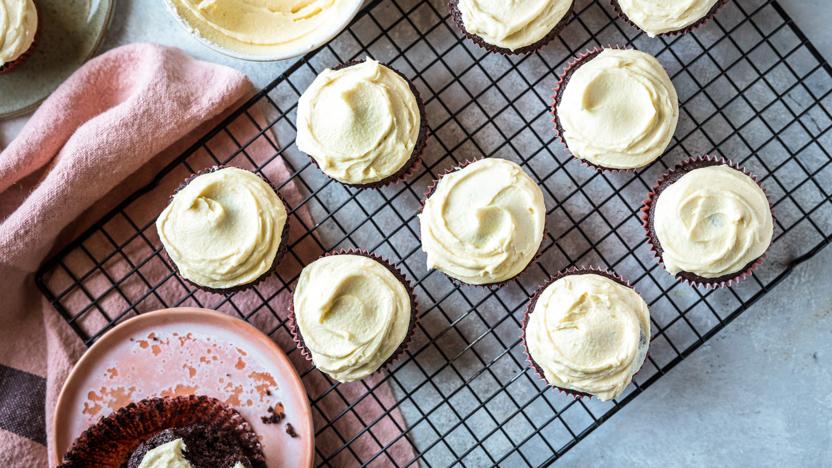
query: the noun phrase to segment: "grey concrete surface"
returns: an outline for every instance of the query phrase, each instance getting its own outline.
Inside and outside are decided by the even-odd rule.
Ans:
[[[827,249],[794,272],[787,280],[566,455],[558,464],[571,466],[832,466],[832,294],[829,289],[832,272],[832,248]],[[257,86],[265,85],[290,63],[250,63],[229,58],[208,49],[185,32],[159,4],[160,0],[118,0],[116,14],[104,45],[105,50],[129,42],[148,41],[178,46],[202,59],[228,64],[246,73]],[[832,60],[832,3],[828,0],[780,0],[782,4],[821,52]],[[10,140],[24,123],[26,117],[0,123],[0,147]]]

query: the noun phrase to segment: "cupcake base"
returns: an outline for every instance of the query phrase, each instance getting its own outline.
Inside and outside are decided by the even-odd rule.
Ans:
[[[728,0],[718,0],[708,13],[694,23],[678,30],[670,31],[662,33],[656,35],[656,37],[671,37],[688,33],[710,21],[715,16],[719,9],[728,3]],[[647,34],[624,13],[620,6],[618,0],[610,0],[610,4],[615,14],[626,23],[638,30]]]
[[[544,282],[535,292],[529,300],[526,311],[522,320],[521,329],[523,348],[526,358],[530,366],[535,372],[540,379],[553,388],[576,399],[586,398],[590,398],[594,395],[574,390],[553,385],[546,379],[543,369],[534,361],[529,351],[526,339],[526,331],[530,316],[535,307],[540,296],[547,287],[556,281],[564,277],[573,275],[592,274],[606,277],[628,288],[633,288],[625,279],[610,271],[593,267],[585,268],[573,267],[556,274]]]
[[[280,195],[276,187],[263,177],[258,175],[262,179],[270,186],[287,211],[287,219],[285,224],[281,233],[281,240],[271,267],[259,277],[248,283],[228,288],[219,289],[207,287],[194,282],[183,276],[179,270],[177,265],[163,247],[161,250],[171,267],[175,275],[188,284],[197,289],[207,292],[219,294],[230,294],[252,288],[267,278],[277,270],[281,260],[288,250],[288,245],[289,223],[288,214],[289,210],[288,205]],[[217,165],[198,171],[187,178],[178,186],[170,198],[171,201],[175,195],[197,177],[206,174],[231,166]]]
[[[560,32],[571,20],[574,14],[574,1],[569,10],[546,36],[540,40],[534,43],[515,50],[499,47],[485,41],[479,36],[470,32],[465,28],[461,13],[458,7],[458,0],[448,0],[448,9],[451,17],[461,32],[474,43],[480,47],[490,52],[499,53],[506,56],[527,54],[538,50],[556,38]]]
[[[237,446],[255,467],[265,467],[265,459],[258,436],[239,412],[214,398],[193,395],[171,398],[152,398],[130,404],[101,419],[94,425],[83,432],[64,456],[61,468],[81,468],[93,466],[126,466],[133,452],[145,441],[170,428],[185,428],[195,425],[202,425],[209,428],[212,433]]]
[[[340,249],[325,254],[320,258],[339,255],[356,255],[369,258],[378,262],[387,268],[405,287],[409,295],[411,306],[411,315],[407,330],[404,338],[398,347],[378,368],[373,374],[390,365],[407,350],[406,349],[413,337],[415,330],[416,317],[418,312],[418,304],[412,287],[405,277],[403,273],[384,258],[369,252],[357,249]],[[313,362],[312,353],[306,345],[296,320],[294,306],[294,301],[291,301],[289,313],[286,322],[287,329],[301,354],[307,361]]]
[[[755,176],[747,171],[739,165],[723,158],[711,156],[703,156],[686,160],[662,175],[648,194],[643,204],[641,211],[642,224],[647,234],[647,239],[653,253],[660,264],[664,265],[662,257],[663,251],[653,226],[655,211],[655,202],[663,190],[692,170],[713,166],[726,165],[750,177],[765,191]],[[714,278],[706,278],[687,272],[676,273],[675,277],[695,287],[705,287],[710,289],[731,286],[751,275],[754,269],[764,261],[765,254],[749,263],[737,272]]]

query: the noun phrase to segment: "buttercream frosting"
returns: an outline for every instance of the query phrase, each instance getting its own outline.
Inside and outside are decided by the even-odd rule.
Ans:
[[[488,44],[513,51],[536,43],[545,38],[570,11],[572,6],[573,0],[458,0],[457,5],[466,31],[479,37]]]
[[[406,337],[412,314],[410,295],[404,284],[384,265],[373,259],[360,255],[342,254],[323,257],[306,266],[302,271],[293,296],[293,303],[295,318],[304,343],[311,353],[312,359],[317,368],[340,382],[350,382],[369,376],[390,358]]]
[[[184,456],[183,452],[186,448],[184,441],[180,438],[168,442],[160,445],[146,452],[140,463],[139,468],[192,468],[191,464]]]
[[[570,76],[557,107],[557,115],[569,150],[577,157],[599,166],[618,169],[628,169],[642,167],[652,162],[664,153],[675,131],[679,114],[678,99],[674,86],[661,64],[651,55],[635,50],[604,49],[598,55],[577,67]]]
[[[12,62],[17,59],[29,49],[34,41],[38,25],[38,14],[33,0],[0,0],[0,66]]]
[[[697,22],[708,14],[719,0],[617,0],[621,11],[635,24],[651,37],[667,32],[678,31]]]
[[[645,361],[651,333],[648,306],[634,290],[604,276],[596,274],[575,274],[562,277],[546,287],[539,297],[528,319],[525,334],[526,345],[531,358],[542,370],[546,379],[551,385],[593,395],[602,400],[614,399],[621,394]]]
[[[340,24],[345,24],[348,16],[354,12],[362,0],[167,0],[175,11],[196,34],[217,45],[241,54],[267,57],[310,50],[325,41]]]
[[[395,174],[409,161],[417,143],[420,131],[421,119],[419,106],[408,82],[398,73],[374,60],[368,58],[364,62],[339,69],[328,69],[318,75],[298,101],[296,147],[314,158],[320,168],[332,178],[348,184],[366,184],[379,181]]]
[[[542,241],[545,222],[545,205],[542,191],[520,166],[504,159],[488,158],[470,164],[441,178],[434,191],[428,198],[420,215],[422,249],[427,253],[427,267],[439,270],[452,277],[469,284],[489,284],[508,280],[523,271],[536,254]]]
[[[663,252],[662,260],[669,273],[689,272],[704,278],[716,278],[738,272],[765,253],[771,242],[773,234],[773,220],[769,204],[764,192],[754,180],[740,171],[725,165],[717,165],[692,170],[660,192],[653,214],[653,228]]]
[[[214,289],[225,289],[250,283],[270,270],[277,254],[287,218],[286,209],[270,185],[250,171],[229,167],[197,176],[174,195],[170,203],[162,212],[156,222],[157,231],[166,251],[175,264],[181,276],[199,285]]]

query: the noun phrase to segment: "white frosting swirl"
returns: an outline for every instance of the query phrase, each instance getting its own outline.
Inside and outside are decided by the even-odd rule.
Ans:
[[[543,195],[539,187],[518,164],[502,159],[488,157],[442,177],[434,191],[426,201],[420,217],[422,249],[427,253],[427,267],[439,270],[452,277],[469,284],[487,284],[500,282],[518,275],[535,256],[542,241],[545,222],[545,207]]]
[[[649,311],[646,303],[634,290],[604,276],[593,274],[566,275],[546,287],[539,297],[529,317],[525,333],[525,341],[531,358],[543,371],[545,378],[551,385],[593,395],[603,400],[615,398],[621,394],[645,361],[651,333]]]
[[[653,228],[663,252],[662,260],[669,273],[689,272],[704,278],[716,278],[738,272],[765,253],[771,242],[773,234],[773,220],[769,204],[764,192],[754,180],[740,171],[725,165],[717,165],[692,170],[660,192],[653,214]]]
[[[719,0],[617,0],[622,12],[635,24],[651,37],[668,32],[678,31],[697,22],[708,14]]]
[[[570,10],[573,0],[458,0],[457,6],[465,29],[470,33],[478,36],[488,44],[513,51],[534,44],[543,39],[550,33]]]
[[[315,367],[342,383],[361,379],[373,373],[395,352],[407,335],[412,314],[410,295],[406,287],[388,268],[377,261],[361,255],[342,254],[323,257],[306,266],[302,271],[293,296],[293,307],[296,321],[305,346],[310,350]]]
[[[160,445],[146,452],[141,461],[139,468],[192,468],[191,464],[184,456],[182,451],[186,449],[183,439],[178,438],[169,442]]]
[[[557,115],[569,150],[577,157],[599,166],[618,169],[631,169],[645,166],[663,154],[675,131],[679,114],[677,93],[669,77],[659,62],[649,54],[635,50],[605,49],[595,57],[577,67],[570,76],[557,107]]]
[[[34,41],[38,25],[38,14],[33,0],[0,0],[0,66],[12,62],[17,59],[29,49]]]

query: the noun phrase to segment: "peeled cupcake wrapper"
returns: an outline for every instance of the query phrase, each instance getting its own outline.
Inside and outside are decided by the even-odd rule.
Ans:
[[[523,350],[526,358],[530,366],[535,372],[537,376],[549,386],[556,389],[560,392],[577,399],[594,397],[592,394],[582,392],[557,386],[550,384],[546,378],[542,368],[532,358],[528,348],[526,337],[526,330],[530,316],[534,309],[540,296],[546,288],[558,280],[564,277],[573,275],[592,274],[603,276],[629,288],[633,289],[629,282],[612,271],[595,267],[571,267],[554,275],[545,281],[535,292],[529,300],[521,325]]]
[[[420,166],[422,161],[421,156],[426,144],[427,134],[429,129],[427,123],[425,106],[420,94],[410,79],[396,69],[384,63],[381,64],[385,66],[403,78],[408,84],[410,90],[415,97],[420,115],[420,128],[418,138],[409,158],[401,168],[395,173],[378,181],[365,184],[351,184],[339,181],[331,177],[321,169],[316,159],[310,155],[310,160],[328,177],[343,185],[360,189],[369,188],[378,188],[404,181],[412,177],[416,173]],[[333,70],[338,70],[363,63],[363,60],[354,60],[334,67]]]
[[[664,266],[662,255],[663,250],[652,226],[652,213],[654,202],[663,190],[687,173],[695,169],[713,166],[726,165],[741,172],[752,179],[762,189],[765,194],[774,219],[773,209],[768,195],[756,176],[738,164],[720,157],[706,155],[687,159],[665,173],[661,176],[648,194],[641,209],[641,218],[651,250],[660,265]],[[706,278],[687,272],[679,272],[675,277],[692,286],[712,289],[731,286],[740,282],[752,274],[754,269],[764,262],[765,253],[751,262],[738,272],[715,278]]]
[[[461,13],[458,7],[458,0],[448,0],[448,10],[451,17],[459,29],[464,35],[478,46],[490,52],[498,53],[504,56],[522,55],[534,52],[543,47],[556,38],[564,27],[570,22],[575,15],[574,10],[574,0],[569,10],[553,29],[545,36],[541,40],[513,51],[509,49],[500,47],[486,42],[479,36],[470,32],[465,28]]]
[[[441,271],[436,270],[441,274],[448,278],[455,286],[459,287],[466,286],[484,288],[492,291],[496,291],[511,281],[520,276],[532,265],[538,260],[543,253],[543,243],[541,242],[537,252],[531,259],[523,270],[520,271],[517,275],[499,282],[483,284],[470,284],[453,277]],[[469,165],[487,158],[480,158],[478,159],[468,159],[464,160],[457,165],[442,172],[430,183],[426,189],[421,202],[420,214],[424,209],[426,201],[435,191],[442,178],[447,175],[463,169]],[[547,233],[544,226],[544,239]]]
[[[572,157],[585,167],[601,172],[633,172],[647,166],[631,168],[613,168],[597,165],[582,158],[577,157],[570,149],[563,134],[564,132],[558,116],[557,108],[560,103],[564,91],[571,77],[575,70],[607,49],[629,50],[632,48],[613,45],[608,45],[605,47],[596,47],[586,50],[570,61],[561,74],[560,78],[555,86],[552,98],[552,104],[551,111],[553,124],[557,137]]]
[[[64,456],[61,468],[81,468],[94,466],[115,467],[125,466],[132,453],[141,443],[168,428],[188,426],[198,424],[209,426],[212,430],[235,438],[247,456],[255,466],[265,466],[265,459],[259,438],[250,425],[239,412],[216,399],[205,396],[190,395],[170,398],[151,398],[128,404],[103,418],[83,432],[74,442],[70,449]]]
[[[180,272],[176,264],[163,247],[161,250],[177,276],[183,281],[195,288],[203,291],[220,294],[228,294],[249,289],[257,285],[263,281],[276,271],[282,259],[288,250],[289,218],[289,206],[282,197],[277,188],[261,175],[253,171],[248,171],[255,174],[267,183],[272,189],[287,211],[287,219],[281,234],[281,241],[279,245],[270,269],[253,281],[245,284],[223,289],[217,289],[200,285],[184,277]],[[200,170],[188,177],[177,187],[169,198],[169,203],[178,192],[183,189],[192,181],[199,176],[214,172],[226,168],[236,166],[218,165]]]
[[[681,29],[658,34],[657,37],[672,37],[688,33],[710,21],[715,16],[719,9],[728,3],[728,0],[718,0],[717,2],[707,14],[694,23]],[[616,16],[639,31],[643,31],[640,26],[631,21],[627,15],[622,10],[617,0],[610,0],[610,4]]]
[[[378,262],[387,268],[405,287],[409,295],[411,306],[411,316],[407,331],[404,338],[398,347],[378,368],[373,374],[393,363],[403,354],[412,340],[415,330],[415,324],[418,311],[418,304],[412,287],[405,277],[404,273],[393,265],[390,261],[380,256],[365,250],[349,248],[350,249],[340,249],[326,253],[319,258],[341,255],[356,255],[369,258]],[[289,303],[289,313],[286,322],[287,328],[295,344],[303,357],[309,362],[313,362],[311,351],[306,346],[296,320],[294,306],[294,299]]]

